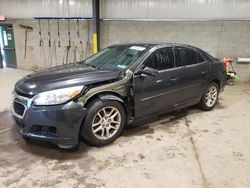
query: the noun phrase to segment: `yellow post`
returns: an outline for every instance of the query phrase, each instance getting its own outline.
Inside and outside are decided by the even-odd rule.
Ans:
[[[93,53],[96,54],[98,52],[97,47],[98,43],[97,45],[97,33],[93,33],[93,39],[92,37],[93,43]]]

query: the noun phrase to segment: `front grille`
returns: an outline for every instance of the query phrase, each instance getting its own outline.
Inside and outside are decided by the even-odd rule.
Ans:
[[[15,90],[16,94],[22,97],[29,98],[31,98],[35,95],[32,95],[26,94],[16,90],[16,92]]]
[[[35,134],[38,135],[46,135],[54,137],[58,136],[56,127],[50,126],[36,125],[32,125],[30,129],[30,132]]]
[[[13,106],[15,113],[21,116],[23,116],[25,110],[25,106],[22,104],[15,102],[14,101]]]

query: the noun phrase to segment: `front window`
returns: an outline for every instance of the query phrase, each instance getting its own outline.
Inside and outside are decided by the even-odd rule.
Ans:
[[[144,67],[148,67],[159,70],[164,70],[174,68],[174,57],[173,48],[171,47],[165,47],[156,50],[146,59],[144,63]]]
[[[98,53],[85,60],[83,63],[88,65],[98,67],[96,68],[101,68],[115,70],[122,70],[127,68],[131,65],[143,54],[147,51],[147,47],[141,46],[132,45],[128,46],[129,45],[123,46],[112,46],[104,49]]]

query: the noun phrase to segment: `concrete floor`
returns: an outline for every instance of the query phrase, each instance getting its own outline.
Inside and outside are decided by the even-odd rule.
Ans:
[[[126,129],[121,137],[111,145],[100,148],[90,147],[81,142],[78,152],[72,152],[60,150],[48,144],[38,143],[26,144],[20,136],[11,117],[9,106],[11,90],[15,81],[29,72],[25,71],[6,69],[0,72],[1,103],[0,108],[0,187],[110,187],[153,187],[196,188],[200,187],[219,188],[227,187],[232,188],[246,188],[250,187],[250,111],[250,84],[240,84],[233,87],[227,87],[222,95],[216,108],[210,112],[204,112],[192,107],[169,115],[155,118],[145,125]]]

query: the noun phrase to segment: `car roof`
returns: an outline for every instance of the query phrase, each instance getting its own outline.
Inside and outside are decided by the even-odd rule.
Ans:
[[[111,45],[112,47],[119,46],[143,46],[141,47],[151,48],[159,45],[160,44],[152,43],[123,43],[121,44],[117,44]]]
[[[120,46],[139,46],[147,48],[147,51],[149,51],[153,48],[162,46],[164,46],[162,45],[171,47],[174,46],[179,46],[184,47],[191,48],[195,50],[200,52],[201,53],[207,58],[211,60],[217,60],[217,59],[203,50],[199,48],[188,44],[176,43],[124,43],[122,44],[117,44],[111,45],[111,47]]]
[[[115,44],[110,46],[115,46],[113,47],[118,46],[142,46],[147,48],[151,48],[164,45],[169,46],[180,46],[194,48],[198,50],[200,50],[200,49],[194,46],[186,44],[176,43],[124,43],[120,44]]]

